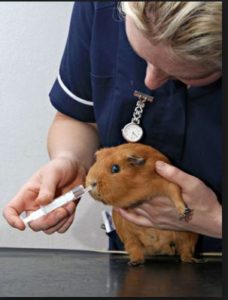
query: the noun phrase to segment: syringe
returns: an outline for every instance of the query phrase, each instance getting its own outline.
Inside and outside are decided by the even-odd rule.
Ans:
[[[87,192],[89,192],[92,188],[93,187],[89,186],[86,188],[84,188],[81,184],[70,191],[63,195],[57,198],[50,203],[44,206],[41,206],[41,208],[33,212],[28,216],[22,219],[25,225],[28,223],[37,219],[62,206],[70,202],[79,198],[84,194]]]

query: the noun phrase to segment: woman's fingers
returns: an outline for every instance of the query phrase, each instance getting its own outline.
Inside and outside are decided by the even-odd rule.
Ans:
[[[135,209],[130,211],[129,211],[126,209],[118,208],[113,209],[116,211],[124,218],[128,221],[133,223],[137,225],[148,227],[150,227],[153,225],[150,220],[146,217],[145,216],[145,211],[139,211],[140,209]],[[139,213],[139,212],[143,214],[142,215],[140,214]],[[137,210],[138,210],[138,214],[137,211]]]
[[[3,213],[3,215],[4,217],[11,226],[20,230],[24,230],[25,229],[25,225],[19,216],[19,214],[18,212],[15,208],[8,205],[8,206],[4,208]]]
[[[62,233],[66,232],[73,222],[75,215],[75,207],[73,210],[73,207],[65,207],[65,209],[67,209],[69,214],[62,222],[57,225],[46,230],[43,231],[47,234],[51,234],[55,232]]]
[[[49,235],[54,233],[56,232],[65,224],[69,217],[65,217],[63,220],[56,225],[52,226],[54,227],[50,227],[47,229],[43,230],[43,232]]]
[[[31,222],[29,225],[30,228],[35,231],[42,231],[46,232],[49,231],[53,232],[56,231],[61,228],[64,223],[75,213],[76,205],[77,202],[73,201],[75,202],[71,202],[65,206],[57,209],[47,215],[42,217],[37,220]]]
[[[23,222],[20,217],[20,214],[26,210],[27,208],[30,210],[34,210],[38,208],[38,207],[34,202],[34,201],[37,196],[39,189],[38,185],[33,184],[29,185],[27,184],[22,187],[11,201],[4,207],[3,211],[3,215],[6,220],[11,226],[20,230],[24,230],[25,226]]]
[[[41,182],[40,187],[39,193],[36,199],[36,203],[37,203],[40,205],[46,205],[51,202],[52,202],[55,197],[56,192],[56,188],[58,185],[60,179],[59,178],[55,172],[51,173]]]
[[[183,192],[190,192],[196,189],[200,184],[201,186],[201,181],[197,178],[191,175],[186,173],[178,168],[168,164],[162,161],[157,161],[155,165],[157,173],[168,180],[178,185],[182,188]]]
[[[59,233],[65,233],[71,225],[73,223],[75,215],[72,215],[72,216],[68,218],[66,222],[56,231]]]

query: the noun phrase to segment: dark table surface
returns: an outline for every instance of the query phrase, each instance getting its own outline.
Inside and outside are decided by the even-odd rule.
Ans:
[[[121,253],[104,253],[72,250],[28,249],[2,248],[0,251],[0,297],[94,297],[201,297],[222,297],[222,257],[210,256],[206,257],[206,262],[196,264],[180,263],[176,257],[159,256],[148,259],[144,266],[132,267],[127,264],[128,260],[128,255]]]

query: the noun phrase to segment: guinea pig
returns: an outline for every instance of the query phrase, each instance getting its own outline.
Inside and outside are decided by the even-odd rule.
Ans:
[[[144,201],[157,196],[164,196],[169,198],[175,206],[180,217],[186,221],[191,217],[192,211],[186,207],[181,195],[181,190],[179,186],[167,180],[159,175],[155,170],[155,162],[159,160],[170,163],[169,159],[159,151],[150,146],[139,143],[126,143],[121,145],[99,150],[95,153],[96,161],[91,167],[86,177],[86,186],[92,186],[90,193],[94,199],[115,207],[130,208]],[[124,245],[125,250],[128,252],[130,259],[129,265],[136,265],[143,264],[147,255],[165,254],[166,255],[179,255],[181,261],[188,262],[197,261],[194,257],[195,248],[198,238],[198,234],[194,232],[162,230],[136,225],[126,220],[113,210],[113,220],[118,234]]]

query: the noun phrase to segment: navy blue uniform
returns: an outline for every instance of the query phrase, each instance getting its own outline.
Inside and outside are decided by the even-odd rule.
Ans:
[[[144,131],[144,135],[140,142],[156,148],[169,157],[173,164],[187,173],[199,178],[215,192],[221,203],[222,181],[222,155],[221,151],[222,135],[222,102],[221,79],[207,86],[187,88],[182,82],[175,80],[170,80],[156,90],[149,90],[144,84],[146,68],[146,62],[133,51],[127,39],[124,21],[119,14],[115,2],[76,2],[73,9],[68,37],[61,63],[59,74],[50,92],[50,100],[54,107],[61,112],[83,122],[96,122],[98,127],[102,147],[114,146],[126,142],[122,136],[121,129],[130,122],[138,99],[132,94],[136,90],[154,96],[154,103],[146,103],[140,123]],[[199,251],[221,251],[221,240],[202,236],[198,244]]]

